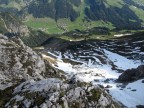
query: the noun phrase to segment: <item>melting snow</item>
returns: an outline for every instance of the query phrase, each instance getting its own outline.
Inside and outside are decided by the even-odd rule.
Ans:
[[[118,100],[129,108],[135,108],[137,104],[138,105],[144,105],[144,92],[143,94],[144,90],[143,92],[144,88],[144,83],[142,83],[142,80],[138,80],[138,81],[128,84],[124,89],[117,88],[116,85],[112,86],[114,87],[110,89],[110,93],[113,97],[114,98]]]
[[[113,53],[109,51],[104,49],[104,51],[106,55],[108,58],[109,59],[120,69],[126,70],[132,68],[137,68],[140,64],[140,62],[131,60],[128,59],[115,53]]]
[[[89,59],[87,63],[85,62],[84,61],[82,65],[73,66],[73,65],[69,63],[65,63],[62,61],[58,61],[57,63],[57,67],[55,68],[58,68],[62,70],[71,75],[73,74],[74,75],[80,80],[87,82],[91,82],[94,84],[99,84],[104,86],[105,87],[108,85],[112,87],[108,88],[110,93],[112,96],[114,98],[122,103],[129,108],[135,108],[137,104],[138,105],[144,105],[144,92],[143,94],[144,87],[144,83],[141,82],[141,80],[137,81],[133,83],[128,84],[125,88],[118,87],[119,83],[115,83],[114,80],[115,80],[119,77],[120,73],[119,74],[116,70],[112,70],[112,66],[107,64],[99,65],[95,65],[91,59]],[[136,61],[130,60],[124,57],[104,49],[104,52],[109,60],[113,62],[119,69],[125,70],[131,68],[135,68],[141,64],[140,62]],[[133,89],[136,89],[136,91],[133,91]],[[79,61],[77,62],[81,62],[83,61]],[[109,81],[106,81],[107,80]],[[130,88],[132,89],[129,89]]]
[[[133,35],[130,33],[126,33],[128,34],[121,34],[113,35],[116,37],[120,37],[124,36]]]

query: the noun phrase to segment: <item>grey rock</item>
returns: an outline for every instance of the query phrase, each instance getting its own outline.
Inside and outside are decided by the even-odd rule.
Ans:
[[[125,71],[119,76],[118,81],[123,82],[127,82],[134,81],[144,78],[144,65],[141,65],[139,66],[135,69],[129,69]]]

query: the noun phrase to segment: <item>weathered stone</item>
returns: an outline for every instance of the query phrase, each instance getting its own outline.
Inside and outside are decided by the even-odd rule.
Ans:
[[[33,79],[38,80],[38,79],[42,79],[45,77],[41,74],[45,72],[46,72],[45,65],[45,64],[41,57],[35,52],[30,48],[24,45],[22,41],[18,38],[18,39],[15,38],[11,39],[11,40],[2,35],[0,35],[0,76],[4,76],[2,77],[0,77],[0,84],[9,83],[7,82],[14,83],[18,81],[26,79],[25,80]]]
[[[135,69],[129,69],[125,71],[119,76],[118,81],[123,82],[128,82],[138,80],[142,78],[144,78],[144,65],[141,65]]]

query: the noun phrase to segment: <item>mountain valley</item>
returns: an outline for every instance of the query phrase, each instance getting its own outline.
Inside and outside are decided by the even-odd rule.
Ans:
[[[123,29],[141,29],[144,25],[144,14],[143,16],[144,8],[144,4],[142,0],[134,1],[136,0],[114,0],[116,1],[110,0],[58,0],[41,0],[43,1],[35,0],[29,0],[31,1],[25,0],[0,0],[0,12],[10,12],[24,20],[24,23],[33,28],[34,29],[41,29],[46,32],[51,34],[56,33],[61,33],[75,30],[76,29],[83,30],[90,29],[94,27],[106,27],[110,29],[116,29],[114,28]]]
[[[0,0],[0,108],[144,108],[144,28],[144,0]]]

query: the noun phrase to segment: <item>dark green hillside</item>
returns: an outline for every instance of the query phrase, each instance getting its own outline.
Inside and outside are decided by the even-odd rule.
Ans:
[[[144,2],[141,0],[138,1],[134,0],[0,0],[0,12],[10,12],[19,17],[23,19],[24,22],[27,26],[37,30],[42,30],[47,33],[50,34],[62,34],[63,32],[67,32],[72,31],[76,29],[80,30],[84,30],[91,29],[95,27],[105,27],[111,29],[135,29],[133,30],[141,29],[144,25]]]
[[[9,0],[0,0],[0,4],[8,4],[9,2]]]
[[[56,20],[60,19],[61,18],[70,18],[71,21],[73,21],[78,17],[78,13],[74,10],[72,6],[69,2],[70,1],[64,0],[54,0],[50,2],[47,0],[40,0],[42,1],[37,0],[36,2],[32,2],[29,6],[28,9],[28,13],[32,14],[33,16],[37,18],[50,17]],[[73,3],[76,5],[80,5],[76,2],[70,2]]]
[[[20,20],[11,14],[9,13],[1,13],[0,16],[0,34],[3,34],[7,36],[8,37],[18,36],[19,37],[25,42],[25,44],[32,47],[41,45],[42,43],[50,37],[49,35],[41,31],[33,30],[29,28],[27,28],[27,26],[23,24]]]
[[[105,4],[102,0],[87,0],[87,1],[90,6],[90,8],[87,7],[85,10],[85,13],[89,19],[97,21],[95,20],[101,20],[108,21],[112,23],[118,28],[122,28],[126,29],[126,28],[130,29],[139,28],[141,27],[141,22],[142,22],[136,15],[128,6],[129,5],[125,5],[121,8],[115,7],[111,7],[107,8]]]
[[[76,6],[80,6],[81,2],[81,0],[70,0],[70,2]]]
[[[50,38],[50,35],[47,34],[41,31],[36,31],[30,30],[30,32],[29,36],[21,37],[21,38],[25,44],[31,47],[34,47],[39,46],[44,42],[46,42],[44,41]]]
[[[123,0],[126,4],[135,6],[136,7],[140,8],[144,10],[144,5],[140,2],[137,1],[137,2],[133,0]]]

